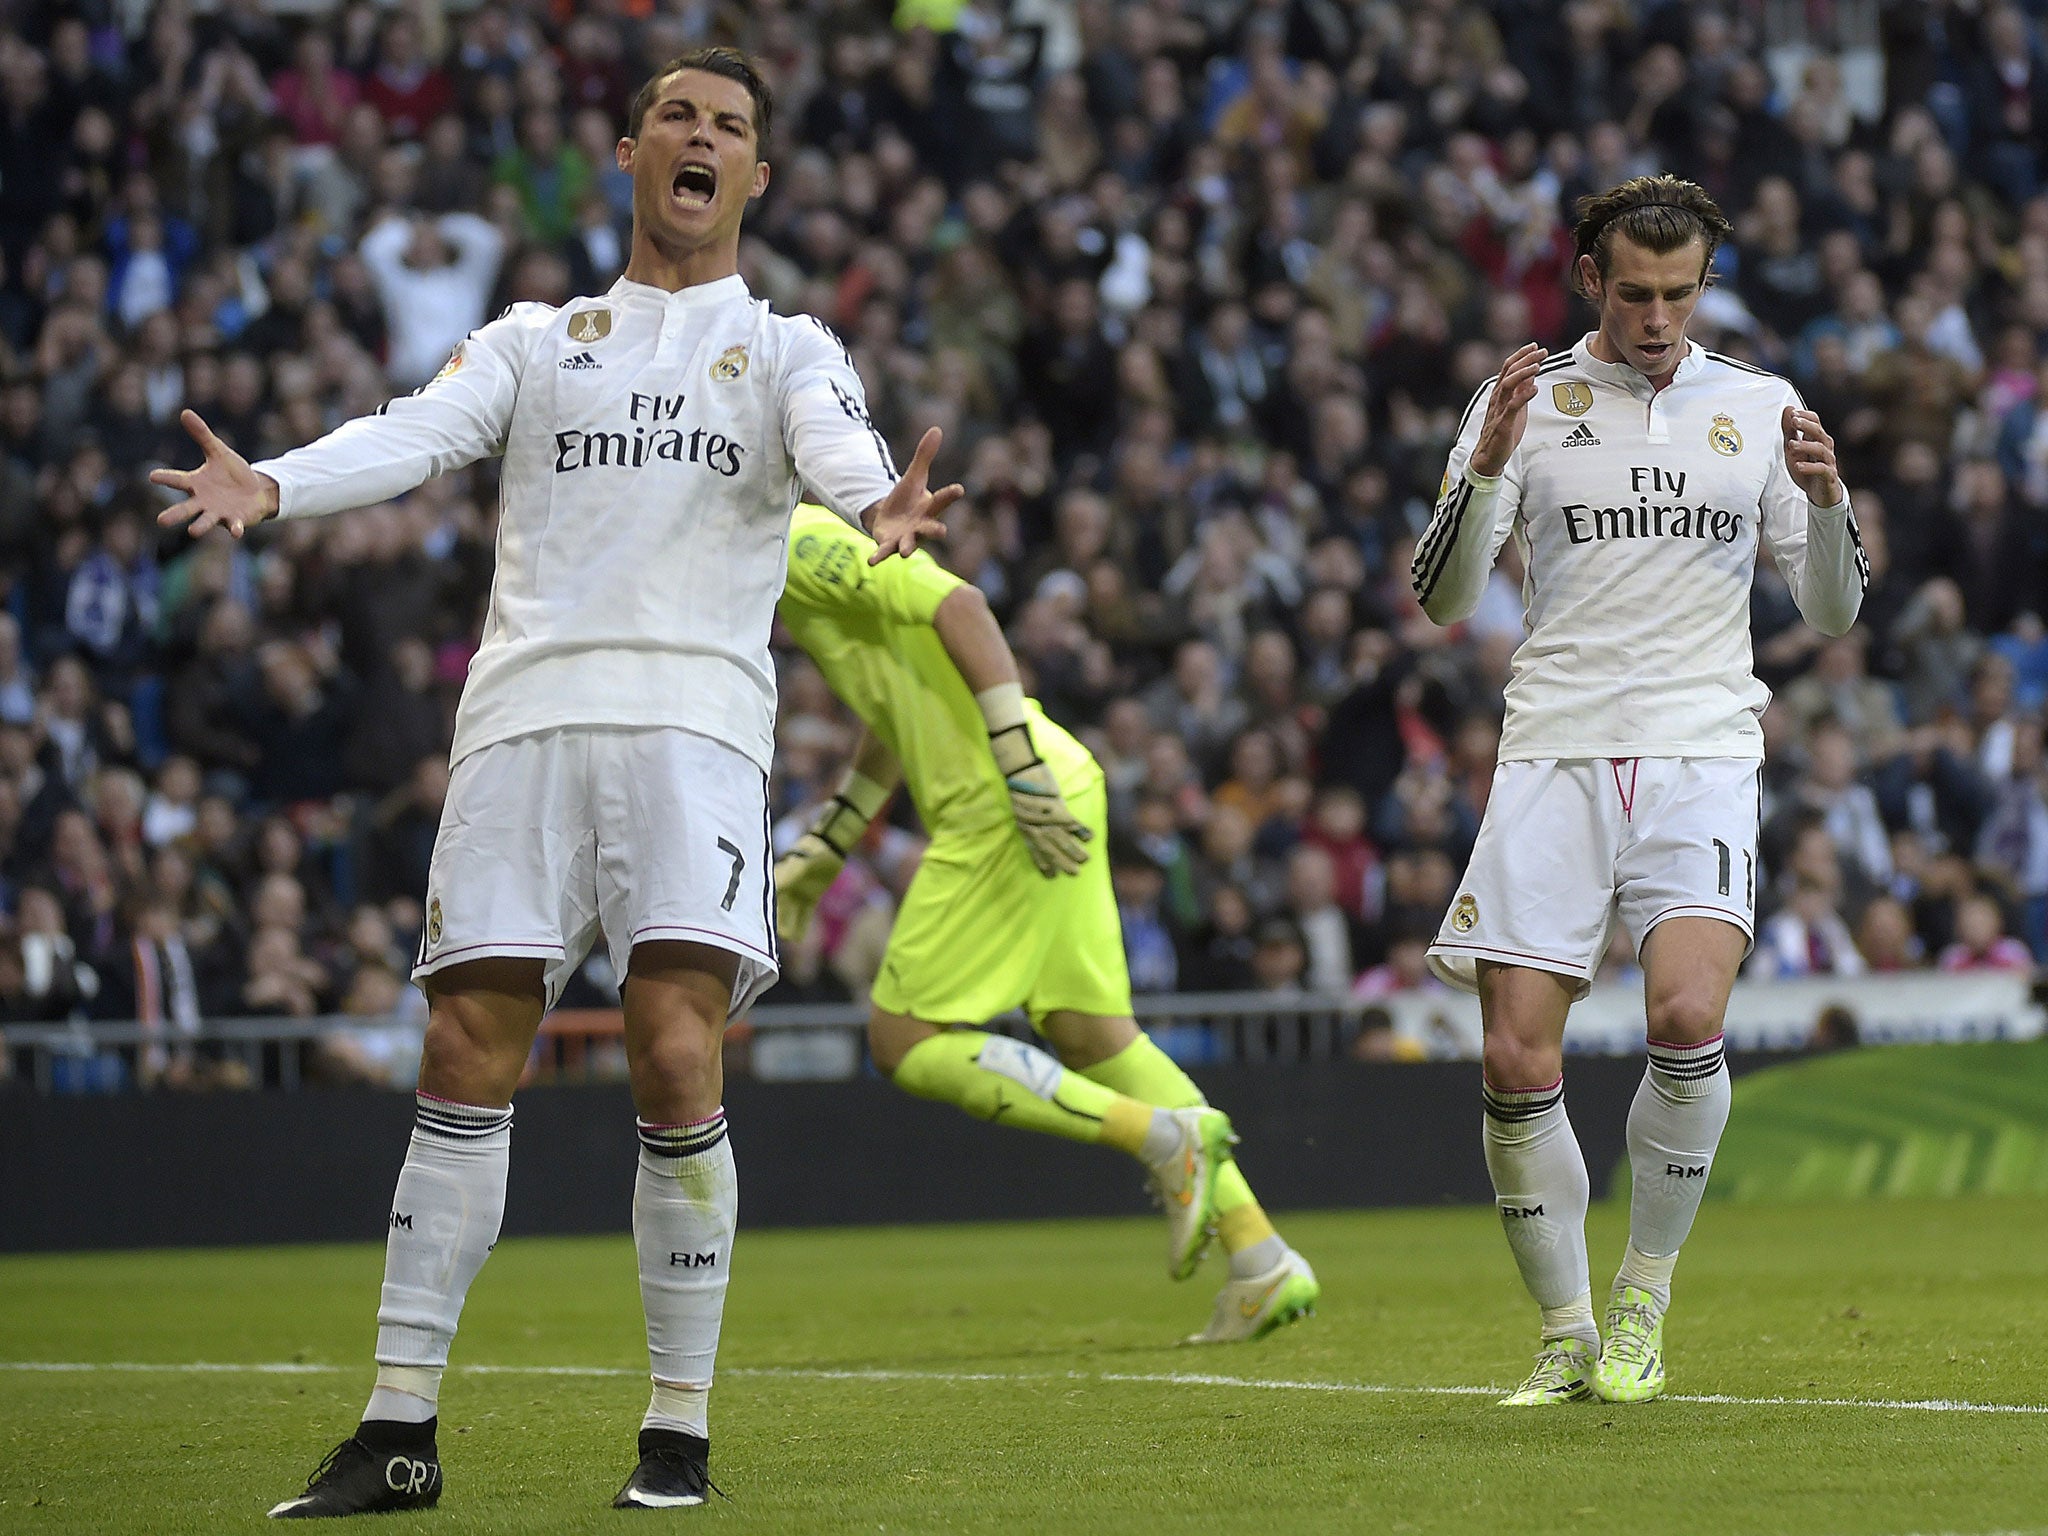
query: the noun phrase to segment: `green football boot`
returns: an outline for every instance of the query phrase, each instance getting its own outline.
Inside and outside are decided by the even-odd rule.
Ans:
[[[1321,1290],[1310,1265],[1303,1257],[1289,1248],[1278,1264],[1263,1274],[1243,1279],[1231,1279],[1219,1292],[1209,1326],[1184,1340],[1188,1344],[1246,1342],[1259,1339],[1313,1312]]]
[[[1594,1394],[1590,1379],[1598,1361],[1594,1350],[1579,1338],[1566,1337],[1546,1341],[1538,1353],[1534,1370],[1516,1390],[1499,1401],[1501,1406],[1540,1406],[1590,1400]]]
[[[1204,1105],[1170,1111],[1183,1132],[1180,1148],[1151,1170],[1151,1191],[1164,1210],[1169,1228],[1168,1274],[1176,1281],[1193,1275],[1212,1240],[1216,1222],[1216,1182],[1219,1169],[1229,1161],[1236,1138],[1227,1114]]]
[[[1663,1310],[1650,1293],[1632,1286],[1620,1286],[1613,1291],[1606,1311],[1605,1346],[1593,1374],[1593,1388],[1601,1400],[1611,1403],[1648,1402],[1662,1395],[1667,1384],[1662,1347]]]

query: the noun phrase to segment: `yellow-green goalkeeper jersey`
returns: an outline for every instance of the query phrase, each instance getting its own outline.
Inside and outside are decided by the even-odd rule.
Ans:
[[[992,755],[981,711],[931,623],[939,606],[963,582],[923,552],[869,566],[874,541],[821,506],[797,506],[788,545],[788,579],[777,611],[794,639],[810,655],[836,693],[895,754],[918,812],[930,831],[997,824],[1011,818],[1007,787]],[[1027,714],[1036,748],[1063,785],[1098,770],[1084,747],[1027,700]]]

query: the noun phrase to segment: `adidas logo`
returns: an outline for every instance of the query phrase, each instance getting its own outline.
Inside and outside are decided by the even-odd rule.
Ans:
[[[564,359],[559,363],[559,367],[564,370],[578,371],[600,369],[602,365],[588,352],[586,351]]]
[[[1601,439],[1594,435],[1587,424],[1581,422],[1562,442],[1560,446],[1567,448],[1577,446],[1592,446],[1601,444]]]

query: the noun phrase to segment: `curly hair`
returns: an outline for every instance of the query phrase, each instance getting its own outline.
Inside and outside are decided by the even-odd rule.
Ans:
[[[1582,198],[1576,228],[1572,286],[1582,297],[1586,296],[1576,257],[1592,256],[1604,281],[1610,269],[1612,241],[1617,232],[1658,255],[1679,250],[1695,239],[1703,242],[1702,279],[1719,246],[1732,232],[1732,225],[1711,197],[1698,184],[1669,175],[1634,177],[1601,194]]]

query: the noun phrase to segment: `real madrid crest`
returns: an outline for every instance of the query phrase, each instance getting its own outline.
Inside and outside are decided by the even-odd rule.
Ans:
[[[1450,920],[1452,928],[1460,934],[1469,933],[1475,926],[1478,919],[1478,909],[1476,900],[1470,893],[1460,894],[1453,908]]]
[[[570,339],[582,343],[598,342],[606,338],[611,331],[613,321],[612,312],[606,308],[596,308],[579,312],[569,320],[567,333]]]
[[[745,346],[733,346],[724,351],[711,365],[710,374],[714,381],[727,382],[737,380],[746,373],[748,366],[748,354]]]
[[[1708,435],[1709,444],[1714,450],[1726,456],[1736,456],[1742,451],[1743,439],[1732,418],[1724,413],[1712,417]]]
[[[426,936],[429,947],[438,945],[442,937],[444,925],[442,907],[437,897],[430,901],[426,925]]]
[[[1554,384],[1552,388],[1554,404],[1561,413],[1571,417],[1577,417],[1586,413],[1594,403],[1590,386],[1582,382],[1563,382]]]

